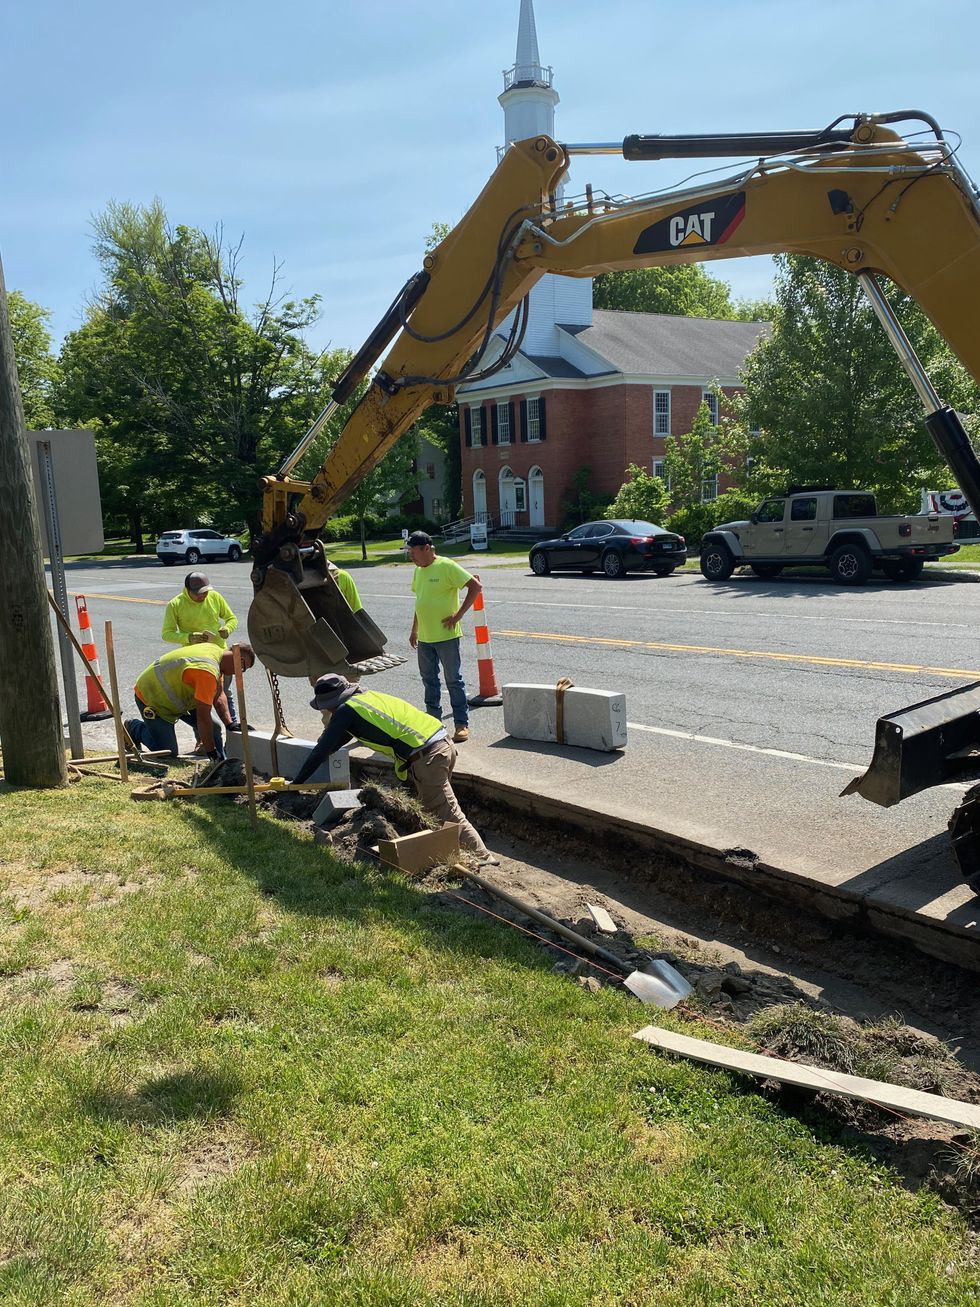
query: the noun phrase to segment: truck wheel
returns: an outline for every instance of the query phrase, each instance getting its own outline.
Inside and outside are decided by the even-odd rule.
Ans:
[[[236,545],[232,545],[228,552],[228,560],[233,563],[239,561],[242,556],[242,552],[240,547]]]
[[[872,568],[871,560],[866,550],[859,544],[843,544],[833,551],[828,561],[829,570],[835,579],[844,585],[860,585],[866,583],[870,576]]]
[[[783,570],[783,565],[771,564],[752,564],[751,569],[760,579],[771,579],[780,575]]]
[[[723,542],[712,542],[703,547],[700,557],[700,569],[703,576],[710,581],[722,582],[730,578],[735,568],[735,563],[731,552]]]
[[[921,577],[924,566],[924,560],[909,558],[898,560],[887,560],[881,564],[882,573],[892,581],[902,583],[911,581]]]
[[[612,551],[608,551],[603,557],[601,561],[603,570],[606,576],[612,579],[617,579],[626,575],[627,570],[625,566],[621,555]]]
[[[193,548],[186,551],[185,556],[185,562],[190,565],[194,565],[200,561],[201,557],[199,550]]]

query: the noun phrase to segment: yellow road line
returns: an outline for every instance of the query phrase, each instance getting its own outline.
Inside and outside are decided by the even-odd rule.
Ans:
[[[493,638],[501,637],[520,638],[577,644],[703,654],[798,663],[819,666],[854,668],[934,675],[946,677],[980,679],[980,670],[947,668],[777,652],[659,642],[648,642],[587,636],[494,629]]]
[[[83,595],[88,599],[98,599],[118,602],[164,606],[170,601],[155,600],[146,598],[129,597],[116,594],[109,594],[88,591],[84,592],[69,592],[69,596]]]

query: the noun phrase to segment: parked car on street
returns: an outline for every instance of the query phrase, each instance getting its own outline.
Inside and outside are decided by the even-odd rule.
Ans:
[[[227,559],[232,562],[238,561],[244,552],[238,538],[224,536],[213,529],[195,529],[163,532],[156,545],[157,558],[165,565],[173,565],[180,561],[193,565],[203,560]]]
[[[529,552],[529,564],[536,575],[543,576],[554,570],[576,570],[589,573],[601,568],[608,578],[624,577],[629,571],[653,571],[659,576],[667,576],[686,561],[687,554],[685,538],[650,522],[631,520],[603,520],[584,523],[559,538],[535,543]]]

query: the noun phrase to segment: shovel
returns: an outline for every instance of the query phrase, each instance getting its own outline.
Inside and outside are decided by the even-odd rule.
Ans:
[[[692,987],[677,970],[663,960],[653,960],[641,970],[635,970],[616,955],[478,875],[457,864],[455,870],[496,898],[504,902],[603,961],[622,975],[624,986],[645,1004],[670,1009],[692,992]]]

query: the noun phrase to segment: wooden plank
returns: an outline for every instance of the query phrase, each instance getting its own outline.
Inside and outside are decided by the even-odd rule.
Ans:
[[[128,780],[127,749],[126,743],[127,737],[121,716],[118,692],[118,687],[112,628],[112,622],[107,620],[105,624],[105,643],[112,695],[112,707],[118,750],[120,777],[124,782]]]
[[[859,1099],[891,1109],[901,1114],[913,1114],[974,1129],[980,1129],[980,1106],[901,1086],[815,1067],[741,1050],[680,1034],[654,1026],[646,1026],[632,1036],[662,1050],[700,1062],[820,1092],[828,1092]]]
[[[379,840],[378,850],[381,861],[409,873],[424,871],[437,864],[454,862],[459,857],[459,823],[446,823],[441,828],[419,832],[389,840]]]
[[[233,647],[234,673],[238,698],[238,707],[241,730],[244,766],[251,824],[256,829],[258,824],[255,791],[254,776],[252,768],[248,721],[247,717],[240,645],[236,643]]]
[[[603,933],[610,934],[615,933],[618,928],[613,920],[607,910],[600,905],[588,903],[586,907],[594,922],[598,930]]]

